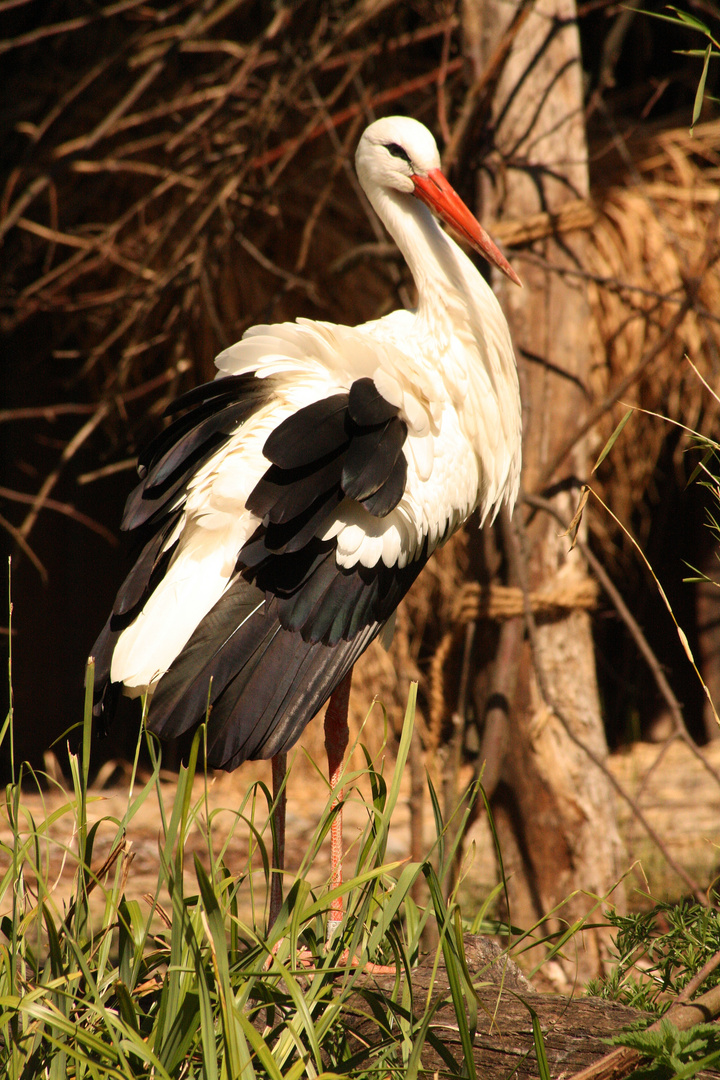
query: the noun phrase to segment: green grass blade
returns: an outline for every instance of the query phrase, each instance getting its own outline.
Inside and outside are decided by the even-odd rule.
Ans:
[[[678,19],[678,21],[695,30],[712,40],[713,40],[712,33],[708,25],[691,13],[668,4],[668,9],[674,12]]]
[[[540,1080],[551,1080],[551,1076],[544,1042],[544,1038],[539,1018],[536,1012],[527,1002],[523,1002],[531,1015],[533,1034],[533,1040],[539,1076]]]
[[[247,1017],[241,1013],[238,1018],[244,1034],[255,1054],[270,1080],[286,1080],[286,1075],[280,1069],[270,1049],[262,1035],[258,1032]]]
[[[481,783],[480,788],[480,793],[482,797],[493,842],[501,882],[506,906],[508,927],[509,929],[512,925],[510,900],[499,837],[495,826],[494,817],[484,788]]]
[[[223,985],[229,986],[230,980],[224,919],[212,884],[196,853],[194,857],[195,871],[213,944],[216,951],[220,979]]]
[[[634,411],[633,409],[629,409],[617,425],[603,448],[592,469],[591,474],[595,472],[610,452],[614,445]]]
[[[440,933],[442,952],[444,960],[464,1058],[463,1075],[469,1076],[471,1080],[477,1080],[470,1029],[465,1011],[464,974],[455,945],[449,933],[452,923],[443,898],[441,886],[433,868],[426,862],[423,869],[428,883]]]
[[[120,1015],[124,1023],[128,1027],[136,1034],[140,1034],[135,1000],[129,992],[127,988],[122,981],[117,980],[114,987],[120,1010]]]
[[[202,1020],[201,1011],[200,992],[189,991],[185,996],[178,1010],[172,1018],[161,1048],[158,1052],[158,1057],[167,1071],[172,1075],[178,1068],[187,1055],[194,1041]],[[203,1038],[203,1050],[206,1042]]]
[[[404,1080],[417,1080],[419,1071],[422,1066],[421,1055],[428,1037],[430,1026],[435,1015],[442,1003],[442,997],[438,997],[432,1005],[426,1010],[419,1027],[414,1034],[412,1049],[405,1068]],[[454,1069],[456,1062],[450,1062],[450,1067]]]
[[[710,59],[713,47],[709,44],[706,49],[704,55],[703,69],[698,84],[694,101],[690,130],[691,132],[700,118],[703,104],[706,83]]]

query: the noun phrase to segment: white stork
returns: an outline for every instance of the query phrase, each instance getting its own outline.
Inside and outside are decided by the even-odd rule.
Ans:
[[[331,781],[335,786],[347,743],[347,707],[352,666],[374,638],[391,629],[396,608],[430,556],[478,507],[482,523],[516,498],[520,473],[521,419],[517,372],[508,326],[494,294],[474,265],[434,219],[432,210],[472,247],[519,284],[513,269],[443,176],[435,140],[423,125],[408,117],[388,117],[368,126],[359,143],[355,160],[361,186],[405,258],[417,286],[418,305],[354,327],[304,319],[249,329],[240,341],[217,356],[217,379],[185,394],[167,410],[173,419],[138,460],[141,482],[128,499],[121,528],[139,531],[146,544],[117,596],[112,614],[95,645],[97,714],[101,716],[121,687],[130,696],[149,694],[148,728],[162,737],[177,737],[204,719],[210,702],[207,739],[209,765],[232,770],[247,759],[273,758],[275,785],[284,774],[285,754],[329,697],[325,731]],[[332,843],[333,883],[339,882],[341,841],[338,815]],[[342,912],[337,904],[328,920],[330,935]],[[271,899],[271,920],[280,905],[277,887]]]

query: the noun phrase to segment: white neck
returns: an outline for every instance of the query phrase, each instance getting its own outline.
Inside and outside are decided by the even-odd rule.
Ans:
[[[500,488],[505,482],[514,502],[519,472],[520,430],[520,399],[516,365],[507,321],[492,290],[480,273],[451,237],[445,233],[429,210],[412,195],[377,187],[368,197],[405,258],[419,292],[415,326],[424,350],[435,351],[435,357],[428,353],[425,359],[439,363],[443,379],[468,434],[481,459],[487,454],[487,431],[480,417],[489,416],[489,394],[494,401],[492,426],[502,428],[502,439],[507,451],[507,461],[512,460],[509,478],[499,483]],[[494,470],[489,460],[483,466],[488,475]]]
[[[369,194],[370,201],[403,255],[415,282],[418,292],[418,318],[441,329],[447,321],[449,308],[467,300],[467,283],[457,255],[466,261],[456,244],[443,231],[430,211],[414,195],[378,188]],[[471,267],[475,275],[481,280],[480,275]]]
[[[371,202],[402,253],[413,276],[418,292],[417,322],[418,328],[429,332],[442,349],[453,335],[474,338],[483,363],[490,366],[492,376],[497,364],[507,373],[511,384],[516,384],[515,360],[506,320],[493,291],[477,269],[451,237],[443,230],[427,207],[412,195],[378,187],[368,194]]]

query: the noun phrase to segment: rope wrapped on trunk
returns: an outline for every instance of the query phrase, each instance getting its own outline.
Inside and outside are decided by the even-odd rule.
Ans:
[[[458,594],[453,608],[451,629],[446,632],[434,654],[430,665],[428,694],[430,705],[429,733],[433,744],[437,745],[447,709],[444,676],[450,655],[464,635],[464,630],[467,625],[478,620],[500,621],[524,616],[526,599],[521,588],[490,583],[468,582]],[[565,617],[574,610],[591,611],[597,603],[598,585],[592,578],[584,577],[576,580],[556,581],[546,587],[527,593],[527,602],[536,620],[541,622]]]

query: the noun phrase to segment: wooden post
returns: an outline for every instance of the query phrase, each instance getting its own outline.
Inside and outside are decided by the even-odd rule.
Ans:
[[[529,641],[518,642],[517,687],[509,709],[507,751],[493,803],[508,879],[512,923],[530,926],[570,896],[559,915],[561,922],[574,922],[592,907],[587,894],[605,895],[614,887],[624,868],[609,782],[575,740],[580,740],[601,760],[607,753],[596,679],[590,618],[580,609],[563,619],[538,625],[536,639],[540,677],[536,676]],[[521,20],[492,96],[493,149],[480,170],[480,212],[486,226],[501,217],[521,220],[540,211],[558,212],[565,203],[588,195],[588,173],[583,110],[582,73],[574,0],[535,0]],[[511,259],[524,282],[524,289],[498,282],[498,292],[512,331],[519,362],[524,419],[524,491],[548,497],[569,520],[579,495],[577,479],[587,475],[592,447],[586,438],[545,483],[544,473],[592,401],[589,385],[589,310],[582,276],[582,233],[538,241]],[[515,514],[526,524],[526,552],[518,566],[531,590],[555,581],[581,581],[588,571],[578,551],[571,551],[555,520],[520,503]],[[463,0],[466,52],[478,78],[498,56],[498,47],[515,17],[529,5],[505,0]],[[583,954],[573,956],[565,977],[585,979],[598,971],[602,941],[592,933],[585,935]],[[616,889],[612,900],[622,905],[622,889]]]

